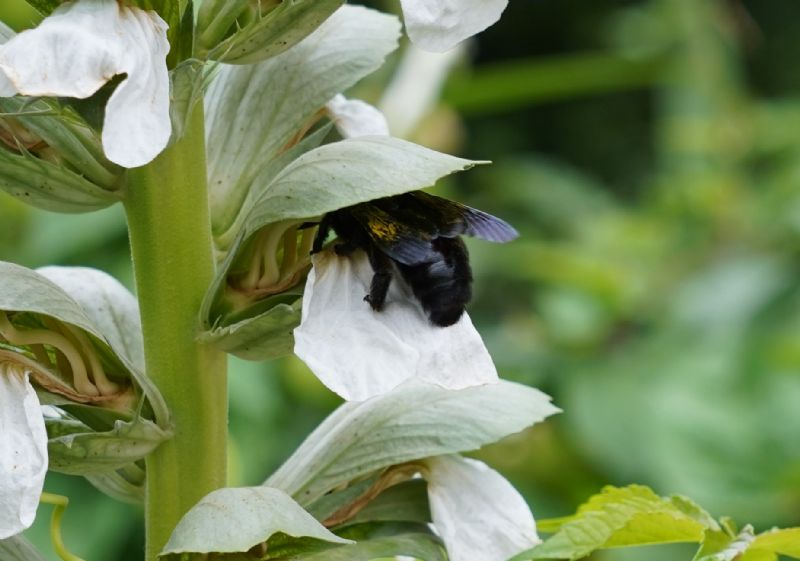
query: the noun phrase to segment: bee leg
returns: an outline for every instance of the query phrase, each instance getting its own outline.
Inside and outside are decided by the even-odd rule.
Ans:
[[[332,227],[331,221],[326,214],[319,223],[319,228],[315,236],[312,247],[311,254],[315,254],[321,251],[325,241]]]
[[[372,309],[376,311],[381,311],[384,307],[387,294],[392,278],[392,263],[389,257],[376,248],[370,248],[367,253],[371,265],[374,272],[371,282],[369,294],[364,297],[364,300],[369,303]]]

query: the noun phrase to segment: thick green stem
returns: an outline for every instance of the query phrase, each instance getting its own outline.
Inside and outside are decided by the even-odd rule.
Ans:
[[[226,360],[223,354],[196,342],[200,304],[214,273],[207,191],[202,103],[197,105],[184,138],[166,150],[152,164],[131,171],[128,192],[125,201],[144,336],[147,373],[159,388],[170,409],[175,436],[147,458],[147,488],[146,501],[147,561],[154,561],[181,517],[207,493],[225,484],[226,468],[227,406]]]

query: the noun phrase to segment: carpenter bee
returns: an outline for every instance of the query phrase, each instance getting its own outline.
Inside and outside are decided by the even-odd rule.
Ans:
[[[518,236],[517,231],[505,221],[482,211],[420,191],[377,199],[328,213],[322,218],[313,245],[312,254],[320,251],[330,231],[334,231],[340,241],[333,247],[338,255],[347,255],[358,249],[365,250],[374,273],[369,292],[364,299],[376,312],[383,309],[393,274],[397,271],[410,287],[433,324],[443,327],[450,326],[458,321],[471,297],[472,276],[467,249],[460,236],[464,234],[499,243],[510,241]]]

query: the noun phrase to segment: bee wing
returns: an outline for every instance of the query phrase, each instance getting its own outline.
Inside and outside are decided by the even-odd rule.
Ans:
[[[431,195],[421,191],[410,193],[410,199],[406,206],[416,210],[421,215],[425,213],[419,211],[420,206],[426,208],[426,212],[438,227],[436,234],[443,237],[454,237],[460,235],[467,235],[493,242],[502,243],[510,241],[518,237],[518,232],[509,224],[503,220],[490,214],[454,201]]]
[[[434,236],[427,231],[418,229],[412,224],[407,224],[393,214],[390,214],[375,204],[369,203],[364,203],[355,206],[350,209],[353,216],[364,229],[372,241],[378,248],[392,259],[405,265],[416,265],[432,261],[437,258],[437,253],[433,248],[431,243]]]

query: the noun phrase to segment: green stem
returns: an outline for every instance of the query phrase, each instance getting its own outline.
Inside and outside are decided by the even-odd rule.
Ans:
[[[131,171],[125,202],[144,337],[147,374],[160,390],[171,412],[174,438],[163,444],[147,458],[146,529],[147,535],[146,560],[154,561],[182,516],[207,493],[224,485],[226,475],[227,399],[226,359],[223,354],[198,343],[196,339],[201,301],[214,276],[214,267],[205,170],[204,121],[202,104],[197,104],[184,137],[166,150],[151,164]]]

